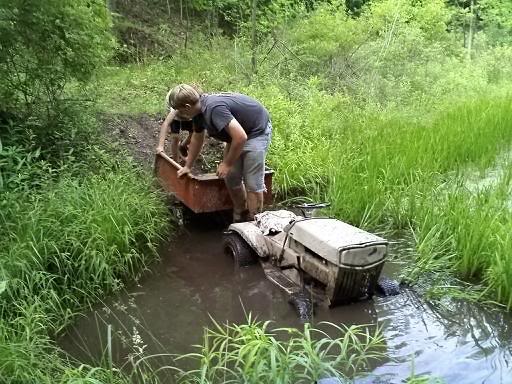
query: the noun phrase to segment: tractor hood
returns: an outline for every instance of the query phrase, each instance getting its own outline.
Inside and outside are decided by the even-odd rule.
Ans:
[[[336,265],[343,265],[362,266],[372,264],[381,260],[386,256],[387,244],[387,240],[335,219],[325,218],[307,218],[305,219],[296,221],[288,226],[287,230],[290,239],[301,244],[318,256]]]

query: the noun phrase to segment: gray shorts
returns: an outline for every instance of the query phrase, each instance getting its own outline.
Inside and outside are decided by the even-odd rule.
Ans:
[[[264,182],[265,164],[265,159],[271,139],[272,131],[272,126],[270,120],[265,133],[249,140],[245,144],[239,157],[228,174],[225,178],[225,182],[228,188],[234,189],[240,187],[243,182],[247,191],[252,192],[262,192],[266,190]]]

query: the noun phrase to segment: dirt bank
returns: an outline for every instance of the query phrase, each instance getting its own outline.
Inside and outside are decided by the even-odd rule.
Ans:
[[[100,116],[100,120],[108,136],[114,141],[126,147],[133,155],[135,160],[146,168],[152,169],[161,125],[164,117],[145,114],[138,116],[115,114],[105,114]],[[221,142],[207,137],[201,153],[198,158],[194,167],[194,171],[200,173],[215,172],[217,164],[221,161],[223,146]],[[165,148],[167,154],[170,154],[170,145],[167,140]],[[187,133],[182,133],[182,140],[186,137]]]

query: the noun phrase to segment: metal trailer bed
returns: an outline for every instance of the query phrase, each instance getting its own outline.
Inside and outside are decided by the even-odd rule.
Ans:
[[[204,213],[220,211],[232,209],[232,202],[227,189],[223,180],[217,177],[214,173],[198,174],[192,174],[178,178],[177,171],[183,167],[164,153],[156,154],[155,161],[155,173],[160,184],[165,191],[172,194],[187,207],[195,213]],[[267,190],[264,194],[264,201],[265,205],[272,205],[272,179],[273,171],[268,168],[265,172],[265,185]]]

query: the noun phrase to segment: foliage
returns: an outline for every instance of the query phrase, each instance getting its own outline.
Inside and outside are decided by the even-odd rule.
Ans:
[[[258,32],[266,34],[278,28],[286,22],[291,20],[304,12],[307,6],[308,1],[288,0],[280,0],[276,1],[264,0],[255,1],[251,0],[236,1],[232,0],[221,0],[213,1],[195,0],[191,3],[196,9],[203,10],[213,10],[219,12],[238,34],[249,36],[252,28],[251,21],[253,7],[255,7]]]
[[[507,213],[510,209],[509,200],[511,190],[509,164],[508,162],[493,170],[487,185],[481,182],[476,184],[466,176],[457,183],[446,185],[444,189],[439,190],[435,196],[431,196],[432,201],[422,206],[421,221],[414,228],[418,246],[418,261],[407,273],[412,280],[426,271],[445,274],[449,272],[461,279],[475,283],[479,282],[484,286],[477,293],[480,298],[488,297],[510,309],[512,305],[512,288],[509,283],[511,274],[508,252],[506,250],[511,244],[511,235],[512,223]],[[503,172],[496,177],[495,172]]]
[[[173,6],[172,14],[168,14],[169,10],[164,8],[162,2],[151,7],[139,1],[124,2],[119,2],[113,13],[113,33],[117,40],[113,58],[116,63],[144,63],[149,57],[168,58],[173,56],[178,48],[186,47],[189,36],[188,29],[197,30],[196,26],[187,26],[175,16],[176,12]]]
[[[474,32],[479,40],[483,40],[492,45],[507,43],[509,44],[512,40],[512,26],[511,22],[512,10],[512,4],[506,0],[477,0],[467,1],[447,0],[447,3],[453,6],[454,12],[450,24],[451,28],[463,35],[461,39],[466,47],[468,43],[468,36],[471,26],[473,26]]]
[[[288,38],[295,47],[295,51],[301,62],[300,69],[309,76],[324,72],[331,88],[344,90],[359,97],[362,103],[382,103],[382,100],[398,104],[407,101],[401,98],[397,91],[410,97],[419,94],[429,93],[428,87],[439,82],[437,70],[443,64],[452,68],[459,48],[454,43],[451,35],[446,31],[450,13],[442,0],[418,3],[412,0],[390,1],[385,0],[373,3],[364,9],[358,18],[349,17],[344,9],[339,10],[324,6],[315,11],[311,16],[298,21],[288,33]],[[432,61],[438,63],[430,69]]]
[[[150,178],[132,171],[133,164],[110,164],[103,162],[100,173],[84,176],[82,180],[63,175],[57,181],[37,194],[17,190],[3,193],[0,220],[2,229],[0,259],[0,281],[6,282],[5,289],[1,294],[3,299],[0,305],[0,333],[3,337],[4,350],[19,349],[18,364],[30,364],[35,370],[38,364],[31,363],[23,356],[38,356],[47,348],[40,345],[48,345],[51,352],[51,343],[44,341],[48,334],[56,333],[68,324],[85,305],[92,304],[106,293],[117,290],[122,287],[124,279],[136,279],[150,262],[156,257],[155,244],[167,227],[164,203],[151,188]],[[24,373],[18,366],[7,364],[10,360],[8,355],[0,354],[2,368],[1,377],[22,378]]]
[[[49,384],[62,383],[71,384],[85,383],[106,384],[128,383],[127,379],[122,381],[122,375],[118,372],[113,372],[106,369],[90,366],[71,359],[63,359],[61,350],[57,348],[51,340],[37,333],[32,335],[33,328],[27,329],[14,335],[11,329],[4,323],[0,323],[0,360],[2,364],[0,371],[0,379],[2,383],[11,384],[23,383],[28,384]]]
[[[161,198],[151,187],[151,178],[134,170],[134,166],[99,140],[91,100],[83,98],[80,88],[91,79],[96,69],[105,62],[113,45],[110,36],[110,20],[103,1],[72,1],[50,0],[42,4],[32,1],[5,0],[0,5],[0,153],[0,287],[0,381],[10,383],[99,382],[104,379],[116,383],[116,375],[65,359],[50,337],[67,325],[82,310],[104,294],[118,289],[126,278],[136,279],[147,264],[156,257],[155,245],[166,228],[166,211]]]
[[[57,296],[63,308],[72,308],[81,303],[87,303],[106,289],[112,289],[119,285],[121,276],[137,276],[150,255],[143,256],[143,252],[153,252],[152,245],[164,226],[162,204],[146,186],[150,183],[140,184],[141,176],[125,170],[121,175],[108,170],[102,174],[85,178],[81,181],[64,178],[41,194],[32,197],[14,194],[4,196],[6,200],[1,218],[4,231],[2,239],[2,261],[1,270],[2,280],[8,280],[8,288],[4,295],[12,296],[11,306],[15,302],[19,307],[24,301],[29,306],[40,301],[51,303]],[[54,319],[47,313],[48,326],[58,330],[66,321],[66,313],[61,313],[55,303],[47,306],[54,309]],[[3,313],[15,315],[15,307]],[[146,207],[141,212],[139,206]],[[55,292],[55,298],[49,292]]]
[[[99,0],[76,0],[72,1],[56,0],[45,1],[43,8],[38,0],[3,0],[0,9],[0,70],[2,75],[0,82],[0,101],[5,111],[22,111],[25,118],[34,117],[36,112],[50,110],[62,95],[66,84],[73,80],[84,81],[89,80],[95,69],[104,62],[112,46],[109,32],[110,22],[103,2]]]
[[[203,344],[198,346],[198,352],[182,356],[178,359],[192,360],[198,368],[180,372],[179,383],[258,383],[271,381],[275,383],[310,383],[324,377],[338,377],[344,380],[348,375],[353,374],[366,367],[369,361],[383,357],[382,351],[383,339],[379,331],[371,332],[361,326],[340,326],[330,323],[320,323],[317,329],[305,323],[303,331],[291,328],[268,329],[270,323],[255,321],[249,317],[246,324],[228,324],[224,325],[214,322],[214,328],[204,330]]]

